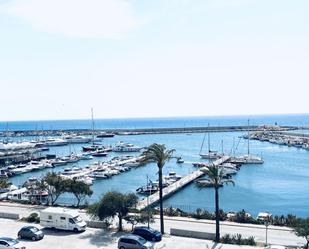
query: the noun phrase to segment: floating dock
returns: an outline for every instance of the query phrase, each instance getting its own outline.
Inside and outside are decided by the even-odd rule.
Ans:
[[[172,184],[164,188],[163,189],[163,199],[164,199],[175,193],[196,179],[200,177],[206,173],[204,171],[203,173],[203,168],[198,169],[200,170],[195,171],[188,175],[183,177],[179,180]],[[142,200],[138,202],[137,206],[135,207],[139,210],[142,210],[149,206],[151,206],[155,204],[159,201],[159,191],[157,191],[157,192]],[[213,165],[218,166],[224,163],[230,159],[230,156],[223,156],[223,157],[213,162]]]

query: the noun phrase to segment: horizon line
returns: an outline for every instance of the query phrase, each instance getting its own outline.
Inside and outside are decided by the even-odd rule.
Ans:
[[[186,116],[188,115],[180,116],[162,116],[140,117],[141,116],[134,117],[122,117],[100,118],[94,118],[94,120],[115,120],[136,119],[167,119],[188,118],[204,118],[225,117],[249,117],[270,116],[284,116],[309,115],[309,113],[264,113],[260,114],[232,114],[226,115],[228,114],[219,115],[221,114],[215,115],[200,115]],[[79,121],[91,120],[91,117],[87,118],[82,118],[60,119],[34,119],[6,120],[0,121],[0,123],[19,122],[35,122],[56,121],[76,121],[81,120]]]

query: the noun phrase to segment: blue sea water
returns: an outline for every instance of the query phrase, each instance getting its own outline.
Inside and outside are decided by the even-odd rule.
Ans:
[[[261,165],[243,165],[237,175],[233,177],[236,186],[229,185],[220,189],[220,199],[221,207],[227,211],[235,211],[245,209],[255,216],[262,211],[268,211],[274,214],[286,214],[291,213],[301,216],[309,216],[309,151],[290,147],[276,145],[266,142],[252,140],[250,144],[251,152],[263,156],[265,163]],[[159,134],[130,136],[126,135],[103,139],[103,144],[113,144],[121,140],[143,146],[147,146],[154,142],[163,143],[169,148],[176,149],[175,156],[183,156],[185,164],[176,164],[175,159],[168,162],[164,168],[165,175],[170,171],[174,171],[181,175],[185,175],[195,170],[191,163],[195,161],[201,161],[199,153],[204,134],[198,133],[191,134]],[[103,124],[101,120],[96,122],[96,127],[121,128],[172,127],[195,126],[207,125],[208,121],[212,125],[245,125],[248,117],[229,117],[217,118],[197,118],[189,119],[185,118],[169,119],[145,119],[117,121],[110,120],[108,124]],[[111,190],[118,190],[124,192],[134,192],[140,185],[145,185],[147,176],[154,181],[157,177],[157,168],[155,164],[149,164],[115,176],[111,179],[96,181],[92,187],[94,194],[89,201],[95,201],[105,192]],[[204,189],[200,190],[192,183],[165,201],[163,205],[178,207],[188,211],[193,211],[197,208],[205,208],[213,211],[214,203],[214,189]],[[221,150],[221,141],[223,141],[224,153],[231,153],[233,144],[237,145],[236,155],[246,153],[247,141],[239,139],[243,132],[220,132],[211,134],[211,149]],[[309,121],[309,115],[287,115],[283,116],[261,116],[249,117],[254,124],[272,124],[276,123],[284,125],[307,125]],[[88,128],[89,121],[82,121],[42,121],[46,126],[51,125],[55,128]],[[60,171],[69,166],[62,166],[52,169],[47,169],[18,176],[12,178],[13,183],[19,185],[31,176],[40,177],[48,171]],[[49,153],[55,153],[59,155],[66,155],[73,151],[80,152],[82,144],[73,146],[53,147]],[[9,123],[9,127],[14,127],[21,130],[33,128],[38,121],[24,123],[18,122],[13,124]],[[75,166],[85,167],[90,161],[82,161]],[[66,201],[71,200],[69,196],[62,196],[60,201]],[[119,155],[111,152],[106,160]],[[119,126],[111,127],[119,122]]]
[[[166,118],[139,118],[117,119],[95,119],[95,127],[98,129],[103,129],[112,128],[116,129],[127,128],[153,128],[172,127],[176,128],[189,127],[194,127],[207,126],[208,122],[212,126],[247,125],[247,120],[250,119],[250,125],[257,125],[268,124],[273,125],[276,123],[279,125],[309,125],[309,114],[294,114],[292,115],[268,115],[234,116],[221,116],[199,117],[188,117]],[[8,130],[23,130],[60,129],[89,129],[92,127],[91,120],[83,119],[85,120],[55,120],[33,121],[20,121],[0,122],[0,131],[5,131],[8,126]]]

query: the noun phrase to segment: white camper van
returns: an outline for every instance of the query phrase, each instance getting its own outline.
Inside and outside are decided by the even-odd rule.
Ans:
[[[40,212],[40,225],[44,227],[51,228],[61,229],[66,230],[70,230],[76,232],[80,231],[84,231],[86,228],[86,223],[80,216],[78,211],[57,207],[50,207],[45,209]]]

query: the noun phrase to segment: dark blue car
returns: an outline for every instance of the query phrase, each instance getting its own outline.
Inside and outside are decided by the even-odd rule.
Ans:
[[[140,236],[146,240],[150,241],[154,241],[157,242],[162,240],[162,234],[158,231],[151,228],[145,227],[135,227],[132,233]]]
[[[44,235],[42,231],[36,227],[34,226],[24,226],[18,233],[18,238],[26,239],[30,239],[34,241],[37,240],[43,239]]]

